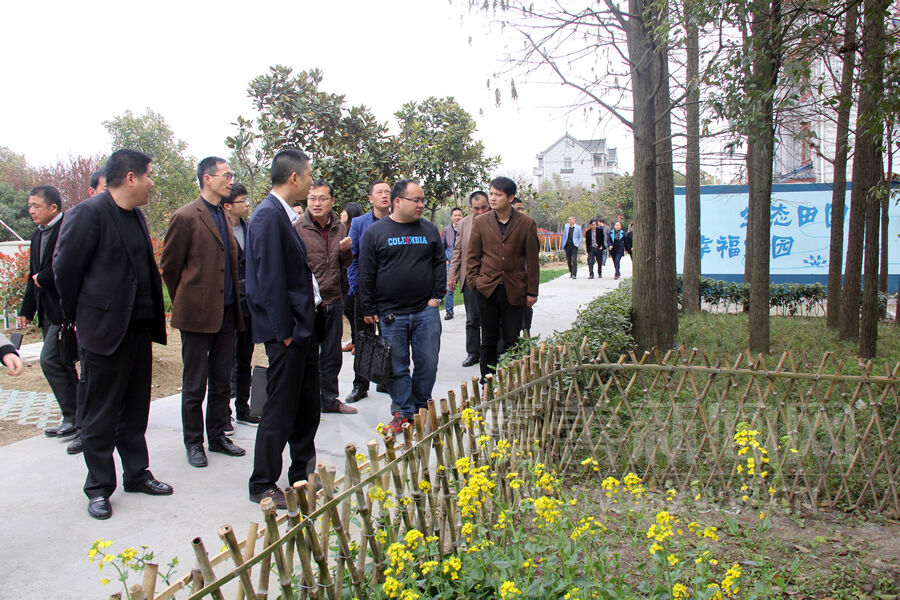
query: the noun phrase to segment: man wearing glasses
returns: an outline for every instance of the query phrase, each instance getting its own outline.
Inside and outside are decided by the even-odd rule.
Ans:
[[[237,247],[231,227],[221,206],[221,201],[229,196],[235,175],[223,158],[209,157],[199,162],[197,174],[201,189],[200,197],[173,213],[165,238],[161,260],[162,276],[172,302],[171,326],[181,330],[183,369],[182,410],[183,434],[189,464],[195,467],[207,467],[207,460],[203,445],[204,437],[203,399],[207,398],[205,425],[209,450],[232,456],[242,456],[246,452],[226,438],[226,430],[230,428],[229,395],[235,331],[245,329],[238,301],[240,297]]]
[[[342,285],[343,271],[352,261],[351,240],[347,235],[346,227],[334,211],[333,185],[321,179],[314,182],[307,197],[307,210],[300,218],[295,227],[306,246],[308,263],[317,281],[322,301],[319,309],[324,316],[324,332],[319,342],[320,400],[322,413],[356,414],[359,410],[340,401],[338,378],[342,360],[341,339],[343,331],[343,292]]]
[[[438,306],[446,291],[446,260],[440,233],[434,225],[421,218],[425,202],[424,193],[417,181],[403,180],[394,184],[390,194],[393,210],[390,216],[371,225],[363,238],[359,261],[359,276],[360,310],[367,324],[379,323],[382,335],[391,343],[392,370],[388,390],[392,400],[391,411],[393,419],[384,431],[397,435],[419,409],[426,407],[435,381],[440,347],[441,323]],[[410,358],[414,364],[414,371],[410,376]]]
[[[229,197],[222,200],[222,207],[229,219],[238,250],[238,269],[240,296],[239,305],[244,324],[244,330],[236,332],[231,380],[232,394],[235,398],[235,409],[237,421],[247,425],[259,425],[260,417],[250,415],[249,401],[252,379],[252,358],[254,347],[252,340],[252,323],[245,291],[246,259],[245,251],[248,234],[248,225],[244,219],[250,215],[250,207],[246,187],[238,182],[234,182]],[[230,422],[230,405],[229,407],[229,426]]]

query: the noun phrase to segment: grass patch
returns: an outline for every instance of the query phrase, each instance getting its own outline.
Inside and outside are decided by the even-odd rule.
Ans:
[[[839,360],[855,363],[859,344],[838,340],[838,333],[827,328],[825,319],[820,317],[791,317],[771,316],[770,321],[770,355],[779,355],[787,350],[801,356],[805,355],[813,362],[819,362],[826,351],[832,351]],[[705,351],[712,357],[725,357],[731,362],[738,353],[745,350],[749,345],[748,315],[700,312],[693,314],[680,314],[676,341],[683,344],[688,348],[697,348]],[[881,322],[879,326],[878,347],[878,359],[894,362],[900,360],[900,330],[892,323]]]

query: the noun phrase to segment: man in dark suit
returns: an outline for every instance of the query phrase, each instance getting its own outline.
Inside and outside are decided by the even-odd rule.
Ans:
[[[261,422],[257,431],[253,471],[249,481],[250,500],[256,503],[269,496],[279,508],[286,508],[284,493],[276,486],[282,470],[282,455],[286,443],[290,444],[291,464],[288,470],[289,484],[306,479],[315,466],[315,437],[320,417],[318,350],[314,329],[315,307],[319,300],[313,286],[313,276],[308,264],[305,245],[293,225],[300,218],[291,208],[292,204],[306,198],[312,182],[308,155],[298,150],[283,150],[274,157],[271,168],[272,191],[257,207],[249,226],[249,239],[246,245],[246,290],[253,323],[253,340],[265,344],[269,364],[267,375],[267,401],[263,409]]]
[[[481,325],[481,368],[482,378],[496,368],[498,357],[498,345],[502,340],[503,348],[509,349],[518,342],[523,320],[523,307],[532,305],[537,301],[539,282],[539,243],[535,221],[523,213],[512,209],[511,202],[517,191],[516,182],[506,177],[498,177],[491,181],[490,198],[492,212],[476,217],[473,222],[470,242],[466,253],[467,283],[475,291]]]
[[[109,498],[116,487],[115,465],[112,454],[114,448],[118,451],[123,467],[123,486],[126,492],[140,492],[153,495],[170,495],[172,487],[155,479],[149,468],[149,459],[145,436],[149,412],[152,365],[151,341],[166,344],[165,317],[159,271],[156,265],[145,219],[138,207],[147,204],[152,187],[150,157],[136,150],[124,149],[113,153],[105,164],[108,190],[83,201],[68,213],[60,232],[54,263],[54,273],[64,319],[76,322],[82,354],[86,390],[81,418],[85,461],[88,471],[84,490],[89,499],[88,512],[93,518],[106,519],[112,514]]]
[[[246,188],[242,183],[235,182],[228,198],[222,200],[222,207],[229,218],[238,251],[238,272],[240,292],[239,304],[244,324],[244,331],[235,331],[235,340],[233,364],[231,378],[232,395],[235,399],[236,421],[248,425],[259,425],[260,417],[251,415],[249,403],[252,379],[252,358],[254,347],[252,336],[252,321],[247,302],[245,282],[246,276],[246,254],[245,249],[247,237],[248,225],[244,218],[250,215],[250,207]]]
[[[25,293],[17,318],[17,326],[22,329],[37,316],[44,342],[40,358],[41,368],[58,402],[63,418],[61,425],[46,429],[44,434],[50,437],[68,437],[77,433],[76,414],[78,377],[74,363],[65,363],[59,354],[57,338],[63,319],[59,305],[59,297],[53,275],[53,256],[63,218],[61,196],[57,189],[47,184],[31,189],[27,200],[29,213],[37,228],[31,238],[30,257],[30,268]]]
[[[201,189],[200,197],[173,213],[165,238],[160,267],[172,304],[171,326],[181,330],[183,369],[182,408],[183,436],[189,465],[206,468],[208,462],[203,448],[204,434],[203,400],[207,400],[205,425],[209,450],[231,456],[243,456],[246,452],[226,438],[226,429],[230,430],[230,380],[233,358],[235,330],[244,329],[239,303],[238,253],[231,226],[220,203],[230,195],[234,174],[223,158],[209,157],[199,162],[197,174]]]

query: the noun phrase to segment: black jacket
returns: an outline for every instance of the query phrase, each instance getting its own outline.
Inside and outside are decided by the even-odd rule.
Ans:
[[[149,269],[153,310],[152,340],[164,345],[166,341],[166,327],[160,275],[154,258],[151,242],[143,214],[139,209],[134,209],[145,235],[149,257],[148,264],[137,264],[126,250],[122,235],[124,224],[118,208],[108,191],[84,200],[69,211],[61,227],[54,260],[54,271],[64,317],[76,322],[80,346],[93,353],[109,356],[119,347],[131,321],[138,283],[136,269],[143,268]]]
[[[19,314],[31,320],[37,315],[39,324],[43,326],[50,324],[63,324],[63,317],[60,308],[60,299],[55,283],[53,271],[53,257],[54,251],[62,225],[62,221],[47,231],[36,229],[31,238],[30,263],[30,269],[25,292]],[[41,241],[42,235],[49,236],[46,245],[46,250],[41,258]],[[33,277],[36,273],[40,287],[36,286]]]

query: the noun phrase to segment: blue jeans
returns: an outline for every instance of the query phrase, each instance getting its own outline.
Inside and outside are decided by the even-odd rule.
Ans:
[[[418,409],[426,407],[431,396],[436,377],[442,327],[438,307],[426,306],[426,308],[416,313],[395,316],[393,322],[387,323],[386,315],[379,315],[381,333],[391,344],[392,374],[387,387],[392,400],[391,413],[411,418]],[[414,364],[414,369],[410,377],[410,357]]]
[[[445,294],[444,301],[444,307],[446,313],[453,314],[454,310],[454,291],[449,291]],[[449,280],[449,262],[446,269]]]

